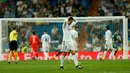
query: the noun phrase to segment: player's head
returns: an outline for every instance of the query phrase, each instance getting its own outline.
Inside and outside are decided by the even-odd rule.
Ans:
[[[34,34],[32,35],[36,35],[36,32],[35,31],[31,32]]]
[[[44,34],[47,34],[47,30],[44,30]]]
[[[106,30],[110,30],[109,26],[106,26]]]
[[[68,20],[68,25],[70,25],[74,20],[74,18],[73,17],[69,17]]]
[[[78,26],[75,25],[74,28],[76,30],[78,30]]]
[[[16,30],[16,27],[13,27],[13,30]]]

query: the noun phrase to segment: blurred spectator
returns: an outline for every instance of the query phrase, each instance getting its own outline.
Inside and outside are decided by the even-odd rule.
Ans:
[[[99,16],[105,16],[105,12],[101,9],[103,8],[99,8],[98,10]]]
[[[112,16],[113,15],[110,11],[109,9],[108,12],[107,11],[106,16]]]
[[[70,16],[72,12],[72,5],[71,5],[68,3],[67,2],[66,9],[67,16]]]
[[[118,11],[120,10],[116,9],[114,14],[112,15],[115,16],[122,16],[122,14]]]
[[[60,12],[61,16],[66,16],[66,13],[65,10],[66,12],[65,8],[65,4],[63,4],[65,3],[61,4],[60,8]]]
[[[93,51],[92,46],[90,42],[86,41],[85,49],[83,50],[88,51],[92,52]]]
[[[1,7],[0,14],[1,14],[0,17],[12,18],[16,17],[21,18],[21,17],[25,18],[40,17],[63,17],[72,16],[70,15],[75,16],[86,16],[87,9],[89,5],[90,4],[87,4],[92,2],[89,0],[80,0],[82,1],[76,0],[15,0],[17,1],[13,0],[4,0],[0,2],[0,9]],[[10,16],[8,15],[11,14]],[[10,10],[11,8],[11,12]],[[3,9],[5,10],[2,10]],[[78,12],[80,13],[77,13]]]
[[[90,3],[91,5],[91,0],[80,0],[82,1],[76,0],[3,0],[1,1],[0,2],[0,17],[12,18],[17,17],[29,18],[36,17],[59,17],[76,16],[87,16],[87,9],[89,5],[91,6]],[[130,13],[130,1],[128,0],[101,0],[100,5],[99,3],[100,7],[99,5],[97,16],[113,16],[111,15],[117,16],[126,15],[124,16],[130,17],[129,15]]]
[[[57,29],[56,25],[54,25],[51,31],[52,36],[52,40],[56,40],[58,35],[58,27]]]
[[[32,36],[32,27],[30,25],[27,29],[26,33],[25,34],[25,39],[28,40],[30,36],[31,34]]]

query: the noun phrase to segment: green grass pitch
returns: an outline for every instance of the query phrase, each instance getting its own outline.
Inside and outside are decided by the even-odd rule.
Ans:
[[[8,64],[7,61],[1,61],[0,64],[0,73],[130,73],[130,60],[114,60],[116,61],[111,60],[101,61],[93,60],[89,60],[79,61],[83,63],[80,63],[85,67],[82,69],[76,69],[74,64],[72,61],[71,64],[68,64],[67,61],[65,61],[64,66],[65,69],[64,70],[60,70],[59,68],[60,64],[60,61],[53,61],[55,60],[49,61],[34,61],[30,60],[28,61],[21,61],[17,64]]]

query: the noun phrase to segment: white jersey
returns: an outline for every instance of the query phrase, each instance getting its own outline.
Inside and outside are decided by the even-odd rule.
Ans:
[[[47,34],[43,34],[41,38],[42,46],[42,51],[47,52],[49,52],[49,47],[50,47],[49,43],[51,42],[51,39],[49,35]]]
[[[74,43],[73,45],[72,33],[71,33],[73,29],[73,26],[78,22],[75,21],[71,22],[73,23],[69,25],[67,24],[68,20],[69,19],[66,19],[62,26],[63,34],[63,42],[62,46],[63,44],[62,48],[63,46],[62,51],[67,52],[70,50],[73,50],[73,47]]]
[[[65,21],[62,26],[63,34],[63,41],[73,41],[72,38],[71,30],[72,31],[73,30],[73,26],[78,22],[74,21],[69,25],[67,23],[68,19],[66,20]]]
[[[51,39],[49,35],[47,34],[43,34],[41,38],[41,42],[44,43],[50,43]]]
[[[108,49],[112,49],[113,50],[112,37],[112,32],[109,30],[107,30],[105,34],[106,45],[105,48]]]
[[[109,30],[107,30],[105,34],[105,40],[107,41],[112,40],[112,32]]]
[[[71,32],[72,34],[72,40],[75,41],[77,40],[74,38],[78,37],[78,32],[77,31],[73,29]]]
[[[78,32],[77,31],[73,29],[71,32],[72,34],[73,46],[73,50],[77,51],[78,49],[78,44],[76,40],[76,37],[78,37]]]

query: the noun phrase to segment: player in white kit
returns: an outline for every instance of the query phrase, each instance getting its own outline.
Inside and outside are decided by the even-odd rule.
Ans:
[[[73,45],[73,50],[75,51],[75,55],[77,56],[78,59],[78,45],[79,43],[78,38],[78,34],[77,29],[78,31],[78,26],[74,26],[72,32],[71,30],[72,35]],[[69,54],[68,58],[69,62],[72,56],[72,54]]]
[[[76,66],[76,69],[82,69],[83,67],[84,66],[79,66],[78,63],[78,59],[75,54],[75,51],[73,49],[73,44],[72,35],[71,30],[72,32],[73,26],[78,22],[72,17],[68,17],[64,22],[62,26],[63,34],[63,46],[62,50],[63,54],[61,58],[61,60],[60,69],[64,69],[63,65],[65,57],[67,53],[71,53],[73,56],[72,55],[72,60],[73,60]]]
[[[50,36],[47,34],[47,31],[44,31],[44,33],[41,38],[42,46],[42,50],[44,54],[45,58],[43,59],[48,60],[49,60],[49,51],[51,40]]]
[[[106,40],[105,46],[105,50],[102,58],[104,61],[107,51],[112,50],[113,55],[114,55],[114,52],[113,51],[114,51],[112,39],[112,33],[109,27],[109,26],[106,27],[105,38],[105,42]]]

